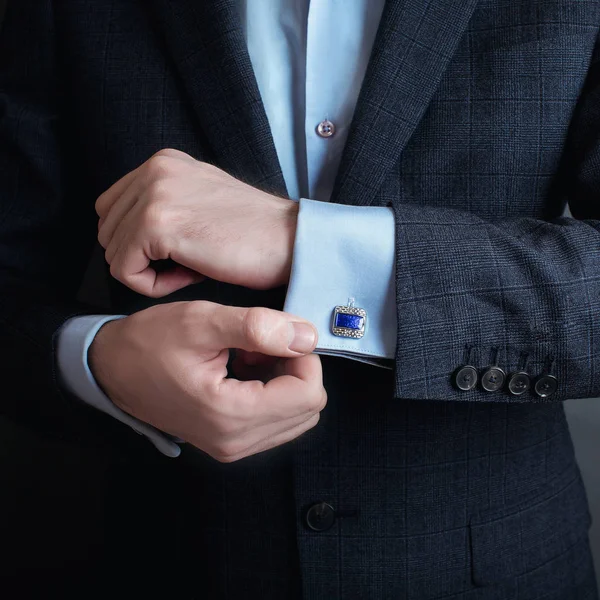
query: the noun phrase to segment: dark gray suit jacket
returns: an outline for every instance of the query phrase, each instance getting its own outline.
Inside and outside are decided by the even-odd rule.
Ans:
[[[61,391],[54,360],[55,333],[70,316],[98,311],[74,299],[96,237],[95,198],[116,180],[166,146],[183,150],[263,189],[285,195],[285,185],[237,17],[237,0],[9,0],[5,27],[0,38],[0,335],[3,415],[66,446],[66,461],[77,453],[92,465],[102,464],[103,492],[89,500],[102,520],[91,527],[83,510],[71,514],[49,491],[51,484],[33,487],[25,508],[4,494],[1,511],[12,516],[1,525],[7,552],[0,568],[7,580],[61,590],[85,577],[85,598],[106,590],[119,597],[127,586],[168,597],[288,599],[591,599],[597,596],[587,540],[589,513],[561,403],[566,398],[600,396],[600,200],[600,47],[595,47],[600,24],[600,2],[588,0],[388,0],[333,194],[334,202],[393,206],[397,224],[398,349],[393,373],[339,359],[323,359],[329,402],[318,427],[292,444],[231,465],[220,464],[187,446],[179,460],[168,460],[128,430]],[[494,363],[506,372],[556,377],[557,391],[545,400],[531,390],[522,395],[457,388],[454,374],[467,362],[481,372]],[[282,307],[285,289],[257,292],[207,281],[162,301],[205,298],[225,303]],[[111,301],[114,312],[133,312],[152,304],[112,281]],[[560,217],[568,201],[576,220]]]

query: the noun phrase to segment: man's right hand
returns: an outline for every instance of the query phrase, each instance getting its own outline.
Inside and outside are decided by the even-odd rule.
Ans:
[[[290,441],[316,425],[327,398],[323,385],[320,358],[312,352],[317,344],[317,331],[313,325],[297,317],[271,309],[230,307],[204,301],[194,301],[157,305],[120,320],[109,322],[101,328],[90,348],[89,363],[96,380],[113,402],[124,411],[162,431],[185,440],[222,462],[232,462]],[[229,347],[282,358],[277,367],[277,376],[264,383],[258,380],[242,381],[226,377]]]

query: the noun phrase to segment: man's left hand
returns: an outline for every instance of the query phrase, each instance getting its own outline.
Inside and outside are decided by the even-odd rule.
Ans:
[[[105,249],[112,276],[135,291],[150,297],[161,297],[208,277],[224,282],[256,289],[268,289],[285,284],[289,279],[299,206],[296,202],[271,195],[245,184],[212,165],[201,162],[178,150],[163,150],[120,180],[98,198],[95,209],[100,218],[98,240]],[[156,271],[151,262],[170,258],[177,266],[172,270]]]

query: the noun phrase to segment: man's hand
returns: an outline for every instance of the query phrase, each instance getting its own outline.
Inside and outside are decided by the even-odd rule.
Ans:
[[[287,283],[290,273],[298,210],[297,202],[270,195],[235,179],[216,167],[197,161],[185,153],[174,150],[163,150],[116,183],[96,200],[96,210],[100,218],[98,239],[105,249],[112,276],[139,293],[152,297],[161,297],[200,280],[205,276],[224,282],[256,289],[268,289]],[[151,261],[170,259],[179,266],[171,271],[158,272],[152,268]]]
[[[320,358],[311,353],[316,344],[318,334],[312,325],[292,315],[264,308],[229,307],[205,301],[195,301],[157,305],[120,320],[110,322],[102,327],[90,348],[89,359],[91,369],[98,383],[118,407],[135,417],[192,444],[222,462],[231,462],[288,442],[316,425],[327,398],[323,385]],[[265,383],[257,380],[243,381],[227,378],[228,348],[240,348],[248,352],[282,358],[276,365],[277,374]]]

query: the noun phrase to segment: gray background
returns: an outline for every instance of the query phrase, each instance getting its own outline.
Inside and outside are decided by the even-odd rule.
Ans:
[[[587,487],[590,504],[594,519],[591,534],[592,544],[596,560],[596,569],[600,578],[600,470],[598,466],[598,458],[600,447],[598,436],[600,429],[600,399],[585,399],[566,402],[566,408],[579,462]],[[77,464],[64,465],[67,458],[64,450],[49,445],[48,452],[40,452],[42,445],[25,429],[19,428],[0,419],[0,438],[4,447],[0,447],[0,467],[12,474],[16,466],[15,462],[20,459],[24,478],[29,478],[35,471],[50,467],[49,458],[54,455],[63,469],[71,475],[76,475]],[[98,263],[101,257],[98,253],[86,279],[83,296],[95,297],[96,302],[103,289],[102,277],[98,271]],[[6,1],[0,0],[0,20]],[[37,448],[36,452],[27,452],[26,447]]]

